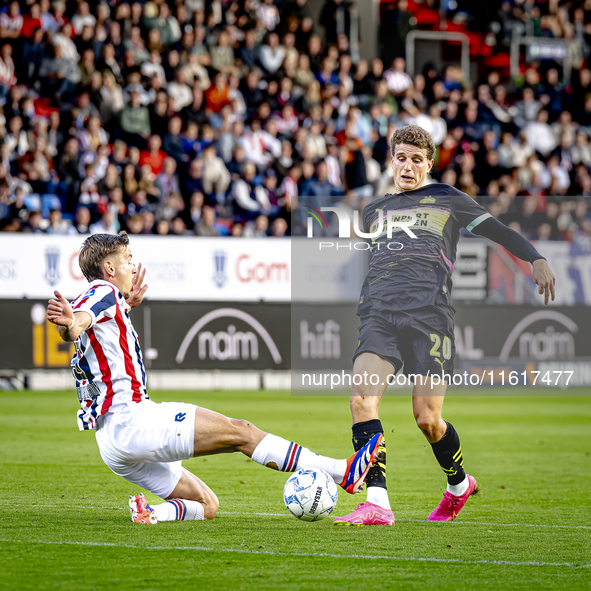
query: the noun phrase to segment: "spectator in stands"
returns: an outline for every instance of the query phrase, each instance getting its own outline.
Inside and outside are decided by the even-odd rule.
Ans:
[[[195,228],[195,233],[199,236],[204,236],[213,237],[219,235],[218,231],[216,228],[216,217],[215,208],[208,206],[203,206],[201,217]]]
[[[331,184],[328,179],[328,171],[326,163],[324,161],[320,161],[316,167],[316,176],[305,184],[301,192],[301,197],[318,197],[335,196],[341,194],[334,185]]]
[[[129,102],[123,109],[121,113],[121,139],[128,144],[140,147],[145,146],[146,140],[150,134],[150,119],[148,109],[142,105],[140,94],[134,89],[129,96]]]
[[[181,189],[186,200],[188,200],[193,193],[197,191],[202,192],[203,190],[203,160],[197,159],[192,160],[189,166],[188,171],[181,185]]]
[[[272,222],[271,233],[272,237],[286,237],[288,229],[288,225],[287,221],[283,218],[277,218]]]
[[[218,35],[217,44],[210,50],[212,68],[217,71],[228,75],[236,72],[234,50],[230,44],[230,39],[228,33],[222,29]]]
[[[224,105],[231,105],[231,101],[228,94],[229,90],[227,84],[227,76],[221,72],[215,76],[213,84],[210,87],[205,93],[206,105],[206,109],[215,113],[219,113]]]
[[[225,193],[230,183],[230,174],[223,160],[216,155],[215,145],[211,144],[203,149],[203,167],[202,184],[204,193],[210,196],[219,203],[223,202]]]
[[[203,193],[199,191],[195,191],[191,196],[190,199],[188,212],[188,216],[184,217],[189,220],[189,225],[194,228],[199,222],[201,220],[203,208],[205,203],[205,201]]]
[[[167,90],[170,97],[174,98],[174,111],[179,112],[184,108],[190,105],[193,100],[193,96],[191,88],[187,84],[187,75],[185,70],[181,69],[176,72],[175,80],[168,84]]]
[[[242,235],[247,238],[265,238],[268,236],[269,220],[266,215],[258,215],[254,220],[247,223],[244,227]]]
[[[161,151],[162,141],[159,135],[151,135],[148,141],[148,149],[141,151],[139,161],[140,166],[148,165],[150,168],[153,174],[160,174],[164,161],[168,155],[162,149]]]
[[[401,96],[408,88],[412,86],[412,80],[406,72],[405,65],[405,58],[399,57],[393,60],[391,68],[385,71],[383,75],[384,79],[385,80],[389,91],[396,96]]]
[[[162,172],[156,177],[154,185],[159,192],[160,200],[164,199],[172,193],[180,193],[179,181],[176,174],[177,164],[174,158],[168,156],[164,161]]]
[[[268,35],[266,43],[262,45],[259,51],[259,62],[264,71],[269,75],[273,75],[278,71],[282,64],[285,57],[285,49],[280,44],[280,40],[277,33],[272,32]]]
[[[359,196],[389,190],[389,136],[412,119],[431,130],[439,147],[433,176],[477,196],[490,195],[492,211],[506,223],[540,239],[585,240],[584,219],[576,215],[573,199],[591,197],[591,76],[585,8],[546,8],[504,5],[499,14],[487,7],[469,7],[472,50],[481,42],[495,54],[527,18],[534,34],[576,40],[569,50],[573,71],[565,72],[555,62],[529,63],[522,76],[512,81],[502,69],[487,69],[480,80],[464,81],[462,71],[453,65],[440,70],[431,63],[411,80],[406,71],[402,39],[414,25],[405,0],[383,18],[381,35],[390,30],[386,73],[381,59],[355,62],[348,23],[353,5],[346,0],[327,2],[322,21],[329,37],[316,35],[306,0],[264,0],[255,4],[215,3],[204,12],[197,3],[170,8],[170,3],[97,4],[83,0],[73,5],[42,0],[26,6],[10,1],[0,17],[0,98],[5,101],[0,118],[0,184],[6,182],[9,191],[1,206],[5,229],[35,231],[61,226],[25,208],[24,191],[52,191],[62,203],[62,220],[91,215],[79,228],[95,223],[149,233],[181,235],[201,221],[203,208],[212,205],[220,221],[214,232],[248,235],[258,215],[268,218],[264,234],[291,234],[291,202],[314,199],[327,189],[333,195],[344,192],[350,207],[363,206]],[[487,26],[499,18],[498,46],[490,45]],[[100,220],[106,206],[116,214],[113,222]],[[565,85],[570,73],[573,87]]]
[[[27,221],[23,226],[23,231],[27,233],[39,233],[43,232],[42,226],[45,226],[43,218],[41,211],[31,211],[28,216]]]
[[[62,213],[60,209],[51,209],[49,213],[49,223],[45,230],[46,233],[53,234],[68,234],[71,224],[69,221],[62,218]]]
[[[168,133],[163,137],[162,148],[164,152],[173,158],[179,163],[190,161],[190,156],[186,153],[183,138],[181,135],[182,124],[182,120],[180,116],[174,116],[169,120],[168,127]]]
[[[42,62],[39,71],[39,75],[44,93],[50,96],[55,96],[59,101],[69,98],[75,90],[77,84],[80,80],[80,73],[75,60],[65,58],[63,52],[62,46],[57,43],[53,45],[53,57],[47,57]]]
[[[99,221],[91,225],[89,229],[91,234],[103,233],[110,234],[117,234],[119,230],[117,226],[115,216],[111,209],[107,208],[100,218]]]
[[[88,234],[90,231],[89,227],[91,222],[91,215],[90,211],[87,207],[81,206],[77,208],[75,216],[75,221],[74,225],[70,229],[76,231],[73,233],[84,234]]]
[[[243,47],[240,50],[240,58],[244,67],[250,69],[259,65],[259,48],[256,43],[256,35],[254,30],[250,29],[245,32],[245,38]]]
[[[266,192],[257,176],[257,170],[255,164],[251,162],[246,162],[243,166],[241,177],[232,183],[231,194],[234,200],[236,213],[240,220],[253,220],[256,215],[270,211],[271,205]]]
[[[23,25],[23,17],[20,10],[19,2],[15,0],[9,4],[7,11],[0,14],[0,39],[15,39],[20,36]]]
[[[534,150],[546,157],[556,148],[556,142],[552,130],[548,122],[548,111],[544,110],[539,111],[536,117],[536,121],[528,123],[525,128],[526,137],[529,144]]]

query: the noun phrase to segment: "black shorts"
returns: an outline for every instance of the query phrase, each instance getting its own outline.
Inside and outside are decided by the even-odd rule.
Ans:
[[[358,346],[354,355],[353,362],[361,353],[372,353],[390,362],[397,373],[404,364],[404,374],[430,375],[443,373],[453,375],[455,348],[453,313],[453,308],[443,308],[427,307],[405,312],[391,312],[387,321],[381,316],[371,315],[362,317],[359,332]]]

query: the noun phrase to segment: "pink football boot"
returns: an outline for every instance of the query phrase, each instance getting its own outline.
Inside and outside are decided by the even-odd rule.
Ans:
[[[387,510],[375,504],[368,502],[358,504],[353,512],[345,516],[336,518],[333,523],[336,525],[388,525],[392,526],[395,522],[394,514],[392,510]]]
[[[467,474],[468,482],[468,488],[464,494],[460,496],[456,496],[446,491],[440,503],[430,515],[427,520],[434,521],[453,521],[457,516],[470,496],[476,492],[477,484],[475,480],[471,475]]]

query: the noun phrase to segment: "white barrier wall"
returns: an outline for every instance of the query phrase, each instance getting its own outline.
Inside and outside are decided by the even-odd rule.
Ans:
[[[255,301],[289,301],[291,296],[291,251],[289,239],[235,239],[180,237],[132,236],[130,243],[135,262],[144,265],[147,271],[145,280],[149,287],[146,298],[156,300]],[[78,253],[84,237],[76,236],[0,234],[0,298],[48,298],[56,288],[67,298],[72,299],[84,290],[86,283],[78,263]]]
[[[193,301],[356,302],[367,269],[368,253],[349,248],[352,241],[338,240],[340,248],[319,249],[319,239],[293,238],[272,238],[250,239],[142,236],[131,236],[131,246],[135,261],[146,266],[147,299]],[[84,290],[85,282],[78,264],[78,252],[84,237],[0,233],[0,298],[48,298],[56,288],[71,300]],[[538,305],[542,303],[531,280],[531,269],[528,264],[512,261],[507,253],[503,260],[490,255],[494,250],[486,240],[462,238],[459,242],[453,277],[453,301],[481,301],[492,294],[495,303],[527,303]],[[591,305],[591,254],[570,243],[558,242],[537,242],[536,246],[547,260],[556,277],[556,300],[552,305]],[[529,299],[517,298],[515,284],[527,283]]]

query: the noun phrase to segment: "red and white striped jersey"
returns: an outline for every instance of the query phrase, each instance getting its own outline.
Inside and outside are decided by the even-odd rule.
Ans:
[[[72,304],[73,311],[86,311],[92,318],[91,326],[74,342],[76,351],[71,363],[81,408],[78,414],[78,423],[80,430],[95,430],[98,416],[133,403],[138,403],[148,398],[146,391],[145,371],[138,337],[131,322],[124,297],[117,287],[105,280],[95,280],[89,284],[88,290],[79,296]]]

